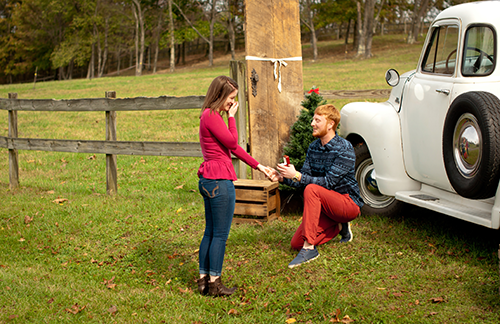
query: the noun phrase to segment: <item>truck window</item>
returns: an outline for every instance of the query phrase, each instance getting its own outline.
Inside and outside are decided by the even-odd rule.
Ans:
[[[496,57],[496,36],[494,31],[491,27],[482,25],[484,26],[473,26],[468,28],[465,39],[464,48],[464,57],[462,63],[462,75],[467,76],[484,76],[492,73],[495,67]]]
[[[428,44],[422,64],[422,71],[424,72],[448,75],[452,75],[455,69],[456,61],[456,56],[458,41],[459,29],[457,25],[444,25],[434,27],[432,31],[432,35]]]

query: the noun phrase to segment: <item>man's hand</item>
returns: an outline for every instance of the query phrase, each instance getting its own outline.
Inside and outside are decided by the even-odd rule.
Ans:
[[[296,170],[294,166],[295,165],[289,164],[291,165],[287,166],[284,164],[278,164],[277,167],[278,171],[280,172],[281,176],[285,178],[292,179],[295,175],[297,171]]]

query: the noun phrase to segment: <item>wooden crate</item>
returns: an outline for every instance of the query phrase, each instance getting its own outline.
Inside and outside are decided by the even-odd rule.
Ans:
[[[280,213],[280,200],[278,187],[279,183],[266,180],[254,180],[240,179],[234,182],[236,193],[236,204],[233,222],[238,223],[245,223],[259,221],[271,221],[279,217]],[[244,217],[235,217],[237,216],[246,216]]]

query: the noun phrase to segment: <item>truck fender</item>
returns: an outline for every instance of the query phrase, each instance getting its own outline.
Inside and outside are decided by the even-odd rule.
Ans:
[[[379,190],[383,195],[394,196],[397,191],[420,190],[420,183],[410,178],[405,171],[402,149],[400,120],[398,114],[392,105],[387,102],[381,103],[357,102],[345,105],[341,110],[341,119],[339,132],[341,136],[349,140],[356,146],[360,142],[353,139],[360,137],[368,149],[372,158],[376,174],[376,179]]]

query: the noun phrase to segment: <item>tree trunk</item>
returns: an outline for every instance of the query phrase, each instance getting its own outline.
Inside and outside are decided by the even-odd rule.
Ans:
[[[209,67],[213,66],[213,54],[214,34],[215,14],[215,8],[216,0],[211,0],[211,5],[212,5],[210,17],[210,27],[209,56]]]
[[[134,15],[136,19],[136,36],[135,40],[136,46],[136,76],[142,75],[142,71],[144,62],[145,40],[144,19],[144,11],[141,7],[140,0],[132,0],[135,5],[134,10]],[[139,48],[140,45],[140,50]]]
[[[352,19],[349,19],[347,24],[345,38],[345,43],[347,46],[348,42],[349,36],[350,35],[350,31],[351,23]]]
[[[119,45],[117,51],[116,57],[117,55],[117,75],[120,75],[121,56],[121,49]]]
[[[361,5],[360,1],[357,2],[358,20],[357,28],[359,37],[357,51],[357,57],[367,58],[371,57],[371,47],[373,35],[373,26],[374,12],[375,0],[365,0],[364,7],[363,21],[361,18],[362,14]]]
[[[375,5],[375,0],[366,0],[365,3],[365,25],[364,30],[366,39],[365,40],[366,43],[365,48],[365,58],[370,58],[372,55],[371,51],[373,36],[374,13]]]
[[[168,0],[169,20],[170,40],[170,72],[174,72],[175,70],[175,43],[174,26],[172,8],[172,0]]]
[[[161,34],[162,25],[163,15],[161,11],[159,14],[157,27],[156,32],[155,51],[154,59],[154,63],[153,74],[156,74],[157,69],[157,65],[159,50],[159,45]]]
[[[307,1],[307,7],[308,13],[309,25],[311,33],[311,43],[313,50],[313,61],[316,61],[318,56],[317,41],[314,24],[313,17],[313,12],[310,6],[312,1],[308,0]]]
[[[135,43],[134,41],[135,47],[135,74],[136,76],[140,75],[141,69],[140,71],[139,62],[139,21],[137,11],[135,7],[136,6],[133,6],[133,10],[136,23],[135,26]]]
[[[95,54],[95,42],[92,43],[91,54],[91,58],[89,64],[89,66],[88,70],[87,79],[93,79],[94,77],[94,68],[95,68],[94,64],[95,58],[94,60]]]
[[[356,29],[357,41],[356,56],[364,56],[366,50],[365,45],[366,45],[365,40],[365,36],[366,36],[363,32],[362,12],[361,3],[360,1],[357,1],[357,18]]]
[[[418,39],[418,35],[421,23],[422,23],[423,17],[426,12],[427,12],[427,8],[429,3],[429,0],[422,0],[418,1],[415,1],[414,6],[412,21],[412,22],[408,36],[408,44],[414,44]]]
[[[107,61],[108,51],[108,44],[109,24],[109,17],[106,17],[105,21],[104,40],[104,52],[102,56],[102,62],[99,71],[99,79],[103,75]]]
[[[235,36],[234,25],[233,21],[234,19],[232,15],[232,6],[233,2],[232,0],[228,0],[228,35],[232,61],[233,60],[235,60]]]

